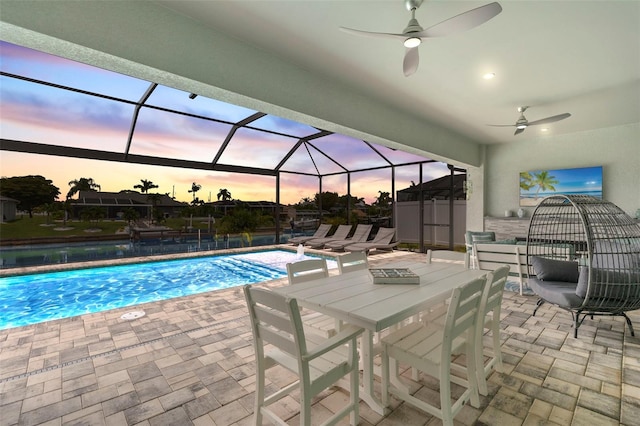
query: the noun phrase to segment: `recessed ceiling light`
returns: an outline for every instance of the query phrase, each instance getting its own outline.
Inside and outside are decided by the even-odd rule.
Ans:
[[[495,78],[496,74],[493,72],[488,72],[490,73],[486,73],[483,75],[483,79],[488,80]]]
[[[541,132],[547,132],[548,130],[548,128],[543,128],[542,127]]]

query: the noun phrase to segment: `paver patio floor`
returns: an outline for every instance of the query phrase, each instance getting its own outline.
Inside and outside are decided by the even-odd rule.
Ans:
[[[251,332],[241,287],[223,290],[0,331],[0,425],[239,425],[251,425],[255,374]],[[481,409],[465,406],[456,420],[459,424],[516,425],[637,425],[640,418],[640,311],[630,315],[639,334],[633,338],[621,318],[603,317],[585,320],[575,340],[570,314],[547,304],[540,308],[536,317],[531,317],[537,298],[505,292],[501,324],[502,349],[506,369],[504,373],[493,372],[489,381],[489,396],[481,398]],[[423,425],[442,424],[438,419],[395,400],[393,412],[385,417],[378,415],[361,402],[361,425]],[[348,397],[343,390],[334,387],[315,399],[313,417],[319,423]],[[421,399],[437,398],[438,382],[423,375],[414,383],[406,371],[402,378]],[[406,251],[370,255],[371,264],[378,265],[401,259],[424,259],[424,255]],[[278,403],[278,410],[292,426],[299,424],[297,399],[287,397]],[[270,385],[284,386],[292,377],[280,371],[269,375]],[[134,320],[122,320],[120,315],[133,310],[143,310],[147,315]],[[268,287],[286,285],[286,278],[262,284]]]

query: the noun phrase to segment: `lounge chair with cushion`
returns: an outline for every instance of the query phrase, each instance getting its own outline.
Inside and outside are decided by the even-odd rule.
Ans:
[[[313,235],[309,236],[302,236],[290,238],[288,242],[293,245],[303,244],[308,241],[313,239],[322,238],[326,237],[329,232],[330,232],[331,228],[331,224],[320,224]]]
[[[315,238],[305,242],[304,245],[308,247],[315,248],[322,248],[326,244],[332,241],[336,241],[343,240],[348,236],[351,230],[351,225],[339,225],[333,235],[327,237],[321,238]]]
[[[394,241],[396,233],[396,228],[380,228],[373,240],[361,243],[350,244],[344,247],[344,251],[361,251],[368,252],[372,250],[393,250],[399,243],[399,241]]]
[[[343,251],[345,246],[350,245],[356,243],[366,242],[373,226],[372,225],[358,224],[352,236],[348,238],[341,240],[337,240],[326,243],[324,246],[325,249],[330,249],[334,251]]]

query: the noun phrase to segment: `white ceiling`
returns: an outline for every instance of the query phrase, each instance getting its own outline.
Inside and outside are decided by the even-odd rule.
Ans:
[[[378,0],[216,1],[158,0],[163,6],[271,54],[286,62],[367,93],[382,103],[441,125],[483,143],[499,143],[541,136],[540,128],[547,127],[549,136],[640,122],[640,1],[539,1],[501,0],[503,12],[486,23],[466,32],[442,38],[429,39],[420,46],[420,66],[414,75],[405,78],[402,71],[403,45],[393,40],[354,36],[338,30],[342,26],[365,30],[401,33],[410,17],[403,0]],[[415,15],[424,28],[489,2],[425,0]],[[518,116],[516,108],[523,105],[531,106],[525,115],[531,121],[566,112],[573,114],[570,118],[547,126],[530,127],[521,135],[513,136],[514,128],[490,127],[486,124],[514,124]],[[496,72],[496,78],[488,81],[481,78],[486,72]]]

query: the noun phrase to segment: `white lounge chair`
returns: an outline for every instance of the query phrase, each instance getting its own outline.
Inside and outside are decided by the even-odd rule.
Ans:
[[[380,228],[373,240],[360,243],[351,244],[344,247],[344,251],[361,251],[368,252],[372,250],[393,250],[399,243],[398,241],[394,241],[396,232],[396,228]]]
[[[293,245],[303,244],[308,241],[313,239],[322,238],[326,237],[329,232],[330,232],[331,226],[330,224],[320,224],[312,236],[300,236],[291,238],[287,241]]]
[[[339,225],[334,234],[328,237],[322,238],[318,238],[310,240],[304,243],[304,245],[313,248],[322,248],[327,243],[333,241],[340,240],[344,240],[349,234],[351,230],[351,225]]]
[[[352,236],[352,237],[341,240],[330,241],[324,245],[324,249],[330,249],[334,251],[339,251],[344,250],[344,246],[350,245],[356,243],[366,242],[373,226],[372,225],[358,224]]]

